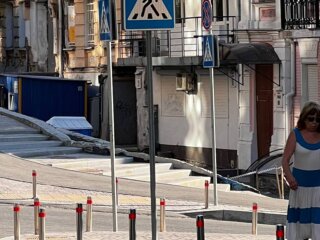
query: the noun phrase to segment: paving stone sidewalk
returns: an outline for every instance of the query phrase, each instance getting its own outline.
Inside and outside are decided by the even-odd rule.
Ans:
[[[205,240],[270,240],[275,238],[275,236],[267,235],[261,235],[257,236],[245,234],[219,234],[209,233],[205,235]],[[93,232],[89,233],[83,233],[83,240],[108,240],[127,240],[129,237],[128,232],[116,232],[118,233],[110,232]],[[158,240],[195,240],[197,237],[196,233],[181,233],[170,232],[166,233],[158,233]],[[63,234],[55,233],[57,234],[48,234],[46,237],[47,240],[72,240],[77,239],[76,235],[67,233]],[[137,232],[137,240],[152,240],[151,233],[145,232]],[[32,235],[23,235],[20,240],[35,240],[39,239],[38,236]],[[15,239],[12,237],[7,237],[0,240],[10,240]]]

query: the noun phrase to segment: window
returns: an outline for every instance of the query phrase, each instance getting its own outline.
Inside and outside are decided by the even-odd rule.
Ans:
[[[94,45],[94,0],[87,0],[86,3],[86,42],[88,46],[93,45]]]
[[[185,9],[184,0],[176,0],[175,3],[175,13],[176,23],[182,23],[184,22],[185,14]]]
[[[228,17],[224,15],[224,8],[226,8],[226,15],[229,15],[228,8],[229,10],[229,5],[228,0],[215,0],[215,4],[216,4],[214,7],[214,0],[212,0],[213,2],[213,6],[216,10],[216,15],[217,19],[215,20],[219,21],[228,20],[223,18],[225,18]]]
[[[6,45],[5,43],[6,48],[12,48],[13,46],[13,8],[12,4],[6,4],[5,11],[5,23],[6,41]]]
[[[65,2],[64,7],[64,22],[66,26],[65,27],[65,38],[64,36],[65,42],[65,46],[67,47],[71,47],[75,45],[75,14],[74,1],[72,0],[67,1],[69,2]]]
[[[21,4],[19,6],[19,21],[18,22],[19,26],[18,24],[19,30],[19,48],[24,48],[25,46],[25,37],[26,39],[25,32],[25,27],[24,10],[24,6],[25,5]]]

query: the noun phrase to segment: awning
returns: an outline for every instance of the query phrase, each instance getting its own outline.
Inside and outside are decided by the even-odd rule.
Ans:
[[[222,48],[222,57],[219,62],[223,65],[236,64],[273,64],[281,62],[278,56],[271,45],[267,43],[240,43],[236,44],[221,44]]]

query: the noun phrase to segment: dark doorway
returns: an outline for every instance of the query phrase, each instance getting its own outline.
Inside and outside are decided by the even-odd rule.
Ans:
[[[273,132],[273,71],[273,65],[256,65],[256,110],[257,116],[256,114],[257,124],[257,136],[258,156],[259,158],[269,153],[271,143],[271,139]]]
[[[114,81],[114,102],[115,134],[115,139],[116,145],[121,146],[137,146],[137,121],[136,92],[134,79],[130,79],[126,80],[120,79],[122,80]]]

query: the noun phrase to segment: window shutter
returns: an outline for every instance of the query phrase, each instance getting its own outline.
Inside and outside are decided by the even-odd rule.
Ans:
[[[307,65],[307,72],[308,90],[308,100],[318,102],[318,74],[317,65]]]

